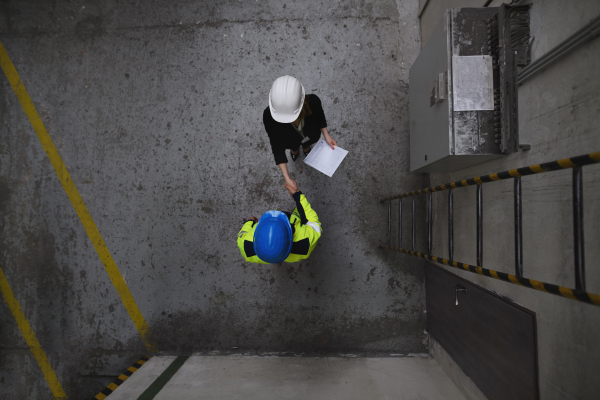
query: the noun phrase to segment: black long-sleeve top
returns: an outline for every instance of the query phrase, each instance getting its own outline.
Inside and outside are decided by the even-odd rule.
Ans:
[[[288,162],[285,150],[290,149],[295,150],[299,148],[303,139],[299,132],[293,127],[291,123],[279,123],[272,118],[269,106],[264,110],[263,117],[263,123],[268,134],[273,154],[277,165]],[[322,106],[321,101],[317,95],[313,94],[306,97],[311,110],[312,114],[304,119],[304,123],[303,134],[309,137],[311,143],[315,143],[319,138],[321,133],[321,129],[328,127]]]

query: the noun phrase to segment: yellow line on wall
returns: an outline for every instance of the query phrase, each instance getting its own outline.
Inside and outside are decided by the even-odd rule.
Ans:
[[[0,41],[0,64],[34,130],[59,178],[60,182],[86,231],[124,305],[135,325],[146,347],[149,352],[158,352],[157,344],[124,279],[114,261],[93,219],[75,185],[58,151],[48,133],[31,99],[5,49]]]
[[[37,339],[12,290],[1,268],[0,269],[0,290],[16,321],[19,328],[39,366],[52,392],[55,399],[67,399],[66,395],[58,379]]]

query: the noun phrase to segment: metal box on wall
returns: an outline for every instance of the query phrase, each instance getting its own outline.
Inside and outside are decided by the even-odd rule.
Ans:
[[[457,170],[501,156],[518,150],[517,132],[504,129],[502,118],[504,106],[510,104],[510,109],[514,111],[516,122],[516,92],[501,90],[503,76],[515,76],[504,73],[506,69],[513,70],[517,65],[499,66],[498,48],[493,45],[498,42],[498,12],[504,12],[505,8],[463,8],[461,9],[448,9],[410,70],[409,75],[411,160],[409,170],[419,172],[444,172]],[[497,21],[495,26],[489,21]]]

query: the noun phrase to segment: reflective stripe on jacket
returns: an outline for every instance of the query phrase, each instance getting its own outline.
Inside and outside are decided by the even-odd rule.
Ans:
[[[316,213],[311,207],[307,200],[305,195],[298,191],[292,196],[296,202],[297,206],[292,213],[290,220],[293,232],[293,241],[292,248],[290,253],[284,262],[297,262],[302,260],[308,258],[314,249],[322,233],[322,229]],[[257,263],[268,264],[260,259],[255,253],[253,242],[256,225],[253,221],[246,221],[238,234],[237,244],[245,261]]]

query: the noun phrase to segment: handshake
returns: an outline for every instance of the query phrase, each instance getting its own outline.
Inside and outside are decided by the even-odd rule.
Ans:
[[[288,180],[284,186],[288,191],[290,195],[290,197],[293,197],[293,194],[299,190],[298,187],[297,183],[295,180],[291,179]]]
[[[288,191],[290,195],[290,197],[293,197],[293,194],[299,190],[296,181],[292,179],[290,179],[284,186]],[[259,219],[257,217],[253,216],[248,218],[248,220],[251,220],[258,224]]]

